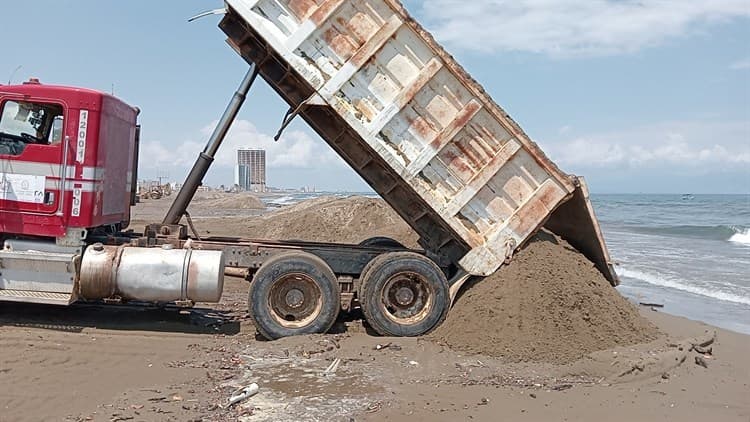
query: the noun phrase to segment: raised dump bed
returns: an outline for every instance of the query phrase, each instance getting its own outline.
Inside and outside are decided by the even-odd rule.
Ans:
[[[228,12],[220,25],[238,54],[259,66],[260,74],[290,105],[290,116],[302,116],[421,236],[421,244],[435,259],[455,264],[455,273],[485,276],[497,271],[529,237],[549,220],[549,228],[571,241],[590,257],[613,284],[618,283],[582,180],[563,173],[442,47],[394,0],[226,0]]]

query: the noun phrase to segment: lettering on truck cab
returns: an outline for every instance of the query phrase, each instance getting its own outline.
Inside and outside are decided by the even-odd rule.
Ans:
[[[76,161],[79,163],[83,163],[85,158],[86,144],[87,138],[88,116],[88,110],[81,110],[79,120],[76,145],[77,149]]]

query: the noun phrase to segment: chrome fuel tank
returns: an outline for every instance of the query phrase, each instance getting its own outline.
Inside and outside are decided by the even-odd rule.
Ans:
[[[78,291],[80,298],[93,300],[117,297],[124,299],[157,302],[187,301],[198,302],[218,302],[222,295],[225,263],[223,252],[186,249],[175,249],[170,247],[154,248],[147,248],[123,246],[107,246],[96,244],[86,249],[81,262]]]

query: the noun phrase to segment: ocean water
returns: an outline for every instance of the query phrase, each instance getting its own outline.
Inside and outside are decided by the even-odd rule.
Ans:
[[[664,312],[706,322],[723,328],[750,334],[750,195],[697,195],[685,198],[681,195],[593,195],[592,200],[613,260],[617,263],[616,269],[621,279],[620,292],[634,301],[665,304]]]

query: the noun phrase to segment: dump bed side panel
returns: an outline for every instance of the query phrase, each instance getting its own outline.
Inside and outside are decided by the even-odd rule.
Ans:
[[[560,236],[581,252],[594,263],[597,268],[613,286],[618,286],[620,282],[619,278],[615,270],[591,202],[587,183],[583,178],[579,178],[579,186],[574,193],[573,197],[558,208],[551,216],[545,225],[545,227]]]
[[[466,72],[411,18],[396,0],[227,0],[230,10],[221,25],[244,58],[261,64],[261,74],[337,152],[353,166],[365,180],[397,210],[422,237],[425,248],[450,258],[471,274],[487,275],[495,271],[515,248],[523,243],[576,190],[572,179],[560,171]]]

